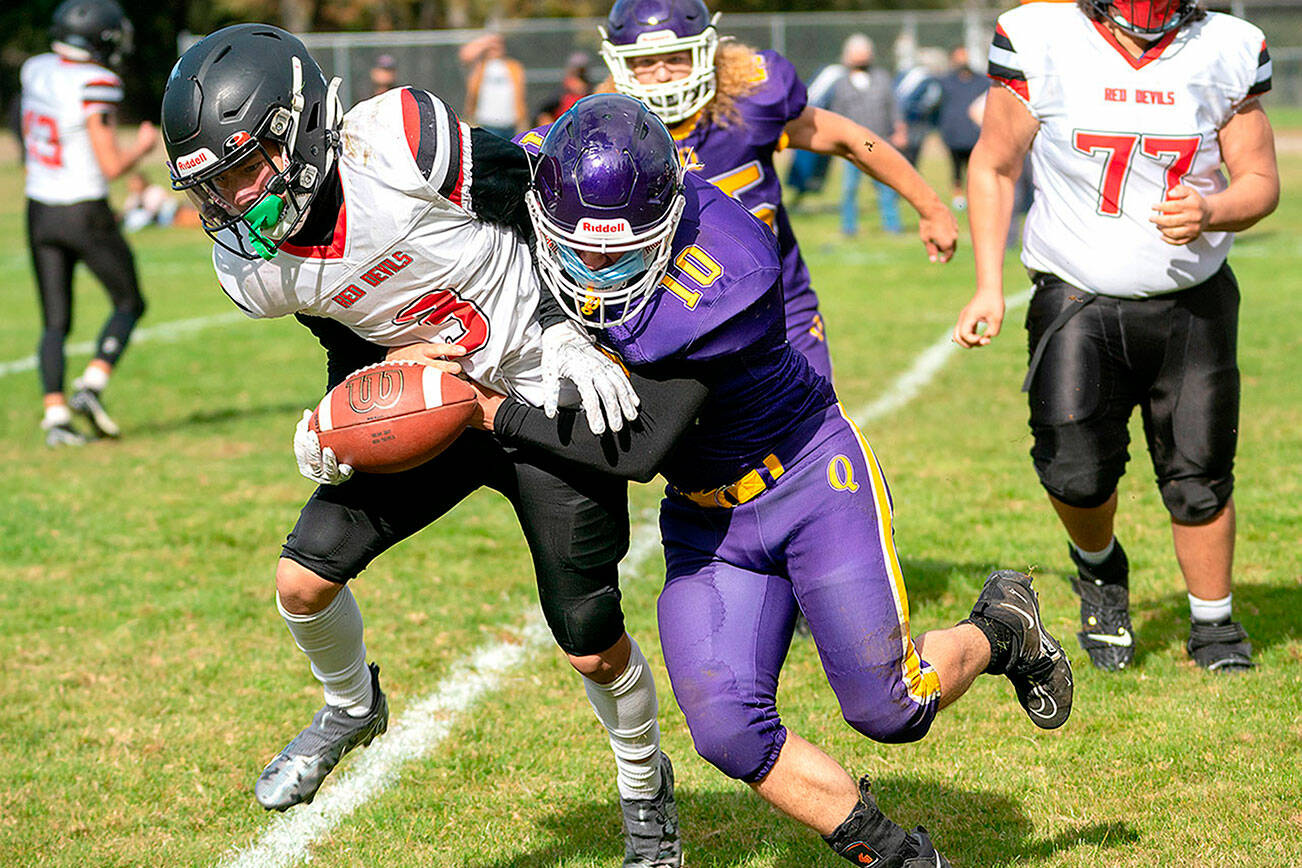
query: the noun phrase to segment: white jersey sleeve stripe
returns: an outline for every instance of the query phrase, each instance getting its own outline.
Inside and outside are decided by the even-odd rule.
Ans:
[[[1273,69],[1273,65],[1266,45],[1263,41],[1258,59],[1258,65],[1254,83],[1248,92],[1248,96],[1257,96],[1270,90]]]
[[[1029,102],[1029,91],[1026,77],[1022,64],[1010,39],[1001,25],[997,25],[988,56],[987,75],[993,80],[1010,88],[1025,101]]]

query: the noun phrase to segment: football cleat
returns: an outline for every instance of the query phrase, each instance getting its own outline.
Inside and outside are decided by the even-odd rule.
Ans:
[[[1073,681],[1070,663],[1061,645],[1048,631],[1041,618],[1037,595],[1032,589],[1032,577],[1016,571],[1000,570],[991,573],[972,611],[972,617],[982,616],[1009,627],[1016,639],[1005,674],[1013,685],[1019,702],[1035,724],[1044,730],[1063,726],[1070,714],[1073,696]]]
[[[1252,660],[1252,647],[1245,629],[1238,621],[1227,620],[1219,623],[1208,623],[1191,621],[1190,637],[1186,646],[1189,655],[1198,665],[1210,671],[1239,672],[1256,666]]]
[[[43,424],[42,427],[45,433],[45,445],[50,448],[57,448],[65,446],[83,446],[86,442],[86,438],[68,424],[57,424],[47,426]]]
[[[117,437],[120,433],[120,429],[116,422],[109,416],[99,398],[98,392],[85,386],[79,378],[73,384],[75,391],[68,400],[69,408],[86,417],[98,435],[104,437]]]
[[[1120,542],[1115,542],[1113,551],[1102,564],[1091,564],[1081,559],[1075,547],[1069,544],[1069,553],[1077,568],[1078,576],[1072,580],[1072,587],[1080,599],[1081,630],[1077,635],[1080,646],[1088,655],[1094,667],[1106,671],[1116,671],[1127,668],[1133,660],[1135,648],[1128,603],[1128,560]]]
[[[934,847],[925,829],[919,825],[908,837],[906,841],[906,846],[913,850],[916,855],[904,859],[900,868],[951,868],[950,863]],[[884,868],[890,868],[890,859],[882,864]]]
[[[315,714],[310,725],[299,733],[265,768],[255,784],[255,795],[259,803],[268,810],[284,811],[298,803],[311,803],[323,781],[344,755],[359,745],[366,746],[377,736],[386,732],[388,723],[388,704],[378,680],[379,666],[371,662],[370,667],[373,695],[371,711],[365,717],[353,717],[342,707],[326,705]]]
[[[682,855],[674,790],[673,768],[668,756],[661,751],[660,757],[662,780],[660,789],[652,799],[620,799],[625,839],[625,854],[622,868],[681,868]]]

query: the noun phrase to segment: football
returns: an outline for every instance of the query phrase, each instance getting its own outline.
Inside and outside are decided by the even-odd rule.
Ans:
[[[372,473],[395,473],[420,465],[448,447],[467,426],[477,406],[474,390],[464,381],[418,362],[385,362],[358,369],[323,397],[309,421],[309,427],[318,434],[322,448],[330,446],[341,463],[350,464],[357,471]]]

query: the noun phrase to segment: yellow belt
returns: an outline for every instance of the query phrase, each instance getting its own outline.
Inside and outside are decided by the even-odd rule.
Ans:
[[[673,492],[699,506],[707,508],[732,508],[750,501],[773,485],[776,480],[785,472],[781,463],[774,454],[770,454],[762,460],[762,467],[751,470],[734,483],[709,490],[688,492],[673,488]]]

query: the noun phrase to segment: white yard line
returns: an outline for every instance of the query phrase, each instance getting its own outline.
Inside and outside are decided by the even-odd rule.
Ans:
[[[358,752],[323,788],[311,805],[302,805],[274,818],[253,843],[229,854],[221,863],[222,868],[284,868],[310,859],[312,847],[351,814],[396,782],[403,766],[427,755],[456,728],[464,714],[473,709],[480,699],[498,689],[502,677],[551,641],[547,629],[540,621],[532,605],[514,622],[522,625],[515,639],[481,647],[460,660],[428,696],[414,701],[400,717],[394,719],[388,732],[367,748]],[[851,415],[862,425],[906,405],[941,370],[953,350],[957,350],[948,333],[924,350],[881,397]],[[660,548],[655,510],[649,510],[633,525],[631,547],[621,569],[621,580],[627,584],[644,578],[651,555]],[[1010,311],[1026,303],[1029,291],[1007,301]]]
[[[173,341],[211,327],[225,325],[249,319],[244,314],[236,311],[194,318],[167,322],[152,326],[147,326],[136,329],[132,336],[132,343],[157,341],[162,342]],[[38,366],[35,355],[24,358],[0,363],[0,377],[33,370]],[[95,342],[82,342],[66,346],[65,351],[68,355],[89,355],[95,352],[96,346]]]

